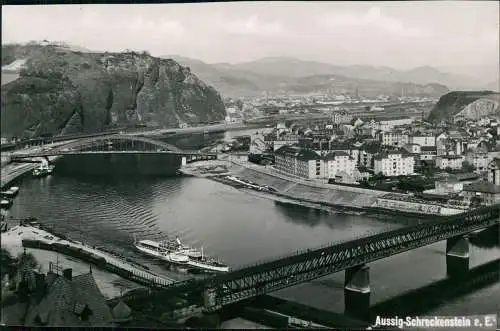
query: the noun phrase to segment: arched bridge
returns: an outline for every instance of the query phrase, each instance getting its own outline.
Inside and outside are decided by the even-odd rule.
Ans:
[[[50,148],[46,148],[40,151],[21,153],[12,156],[12,161],[21,161],[22,159],[42,157],[82,154],[99,154],[122,153],[147,153],[170,154],[185,156],[192,156],[205,159],[212,159],[216,158],[216,153],[201,153],[198,151],[191,151],[183,150],[171,144],[162,141],[151,139],[145,137],[119,134],[108,135],[84,138],[75,140]]]
[[[192,298],[205,312],[213,312],[229,304],[279,290],[344,270],[346,271],[346,291],[355,291],[369,294],[370,289],[367,263],[447,239],[446,264],[453,264],[455,258],[466,260],[468,270],[468,241],[462,237],[470,232],[500,224],[500,205],[495,205],[452,216],[436,216],[424,223],[328,246],[304,251],[296,254],[238,269],[228,273],[200,280],[194,279],[172,284],[162,290],[159,286],[148,294],[143,294],[159,302],[164,298],[174,295],[183,295]],[[130,297],[131,301],[141,295],[137,294]],[[346,310],[349,305],[346,301]],[[199,298],[204,298],[202,303]]]

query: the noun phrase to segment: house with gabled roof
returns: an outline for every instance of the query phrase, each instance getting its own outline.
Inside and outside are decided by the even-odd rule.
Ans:
[[[113,326],[113,318],[110,308],[107,304],[105,298],[100,291],[91,272],[75,276],[72,275],[72,269],[65,269],[62,276],[52,272],[48,273],[43,285],[43,291],[37,299],[31,301],[25,321],[23,325],[38,326],[84,326],[88,327],[109,326]]]
[[[494,158],[488,165],[487,170],[488,174],[487,181],[475,182],[469,185],[464,186],[463,193],[465,201],[469,201],[472,203],[474,199],[478,200],[480,204],[485,205],[492,205],[500,203],[500,158]]]

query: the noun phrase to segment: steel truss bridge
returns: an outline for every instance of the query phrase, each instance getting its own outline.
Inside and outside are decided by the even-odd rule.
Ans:
[[[164,142],[143,137],[117,134],[116,135],[100,136],[93,137],[75,140],[49,149],[26,153],[20,153],[12,156],[12,161],[19,161],[23,159],[30,158],[70,155],[92,154],[133,153],[143,153],[170,154],[186,156],[196,156],[209,158],[213,158],[217,155],[214,153],[201,153],[197,151],[190,151],[182,150],[175,146]]]
[[[147,296],[152,299],[160,300],[171,296],[182,295],[199,300],[203,297],[203,303],[199,302],[205,312],[214,312],[227,305],[289,287],[350,268],[361,266],[370,262],[447,239],[458,237],[476,230],[486,228],[500,223],[500,204],[489,207],[485,207],[457,215],[449,216],[437,216],[425,223],[399,229],[325,247],[304,251],[296,254],[238,269],[228,273],[200,280],[189,280],[173,284],[166,288],[151,291]],[[134,296],[129,299],[138,298]]]

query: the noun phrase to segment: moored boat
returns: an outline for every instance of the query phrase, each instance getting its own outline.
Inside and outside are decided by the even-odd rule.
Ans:
[[[38,167],[34,169],[32,173],[34,177],[43,177],[52,174],[52,173],[55,168],[55,166],[53,165],[49,165],[48,162],[44,161],[46,162],[42,162]]]
[[[203,247],[201,253],[201,257],[197,258],[190,258],[187,264],[191,267],[207,271],[214,272],[224,273],[230,271],[230,267],[221,261],[213,258],[209,257],[203,255]]]
[[[139,240],[134,243],[135,247],[140,251],[146,254],[160,259],[170,263],[175,264],[184,265],[189,262],[189,257],[185,255],[178,253],[174,251],[169,251],[163,243],[149,240]]]
[[[17,195],[17,191],[14,191],[11,189],[4,191],[1,192],[2,197],[9,198],[13,198]]]

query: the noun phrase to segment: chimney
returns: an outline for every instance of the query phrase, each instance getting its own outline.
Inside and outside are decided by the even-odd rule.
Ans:
[[[63,270],[63,274],[64,278],[65,278],[71,281],[72,279],[72,269],[70,268],[68,268]]]

